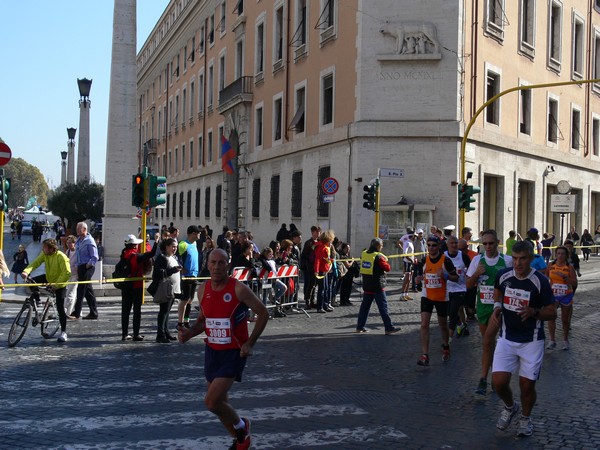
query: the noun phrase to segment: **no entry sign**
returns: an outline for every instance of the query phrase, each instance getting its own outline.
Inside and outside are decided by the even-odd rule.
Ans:
[[[11,150],[8,145],[2,142],[1,144],[0,142],[0,166],[4,166],[11,160],[12,154]]]

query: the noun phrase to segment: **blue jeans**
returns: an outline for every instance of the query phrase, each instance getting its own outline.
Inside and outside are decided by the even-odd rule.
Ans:
[[[375,301],[384,324],[386,331],[391,331],[394,327],[388,312],[388,307],[385,290],[375,293],[363,293],[363,299],[360,307],[357,324],[357,330],[363,329],[365,327],[369,313],[373,300]]]

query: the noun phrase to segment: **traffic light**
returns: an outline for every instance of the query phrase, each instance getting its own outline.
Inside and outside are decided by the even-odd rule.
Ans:
[[[0,210],[7,212],[8,210],[8,195],[10,191],[11,180],[2,176],[0,178]]]
[[[155,207],[166,203],[166,198],[160,195],[167,193],[166,184],[167,178],[165,177],[153,175],[149,175],[148,184],[149,182],[149,207]]]
[[[132,205],[140,208],[145,207],[144,203],[145,197],[145,182],[146,180],[144,174],[139,173],[132,176]]]
[[[379,180],[376,180],[372,183],[364,186],[364,191],[367,192],[363,195],[363,199],[366,200],[363,204],[363,207],[369,210],[376,211],[377,205],[377,198],[378,194]]]
[[[473,186],[466,184],[458,184],[459,200],[459,209],[463,209],[467,212],[475,210],[475,207],[470,204],[477,202],[473,195],[481,192],[481,188],[477,186]]]

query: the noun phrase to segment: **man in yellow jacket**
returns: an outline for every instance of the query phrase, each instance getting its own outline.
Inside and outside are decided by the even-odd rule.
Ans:
[[[42,244],[42,251],[23,271],[21,275],[23,279],[29,278],[29,274],[43,263],[45,264],[46,273],[32,278],[31,281],[40,284],[47,284],[54,289],[57,307],[61,329],[61,333],[58,338],[58,342],[67,342],[67,337],[66,328],[67,318],[64,306],[67,282],[69,281],[71,274],[69,258],[62,252],[58,250],[58,246],[55,239],[45,239]],[[32,289],[39,300],[39,290],[34,287]]]

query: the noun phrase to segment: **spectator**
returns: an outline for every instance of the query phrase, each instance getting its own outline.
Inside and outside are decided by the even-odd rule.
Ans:
[[[545,238],[541,241],[542,247],[542,252],[541,254],[544,259],[544,260],[547,265],[552,255],[552,250],[549,248],[553,245],[552,244],[555,239],[555,235],[547,232],[543,234],[543,238]]]
[[[76,239],[75,235],[69,235],[66,239],[67,248],[65,253],[69,259],[70,262],[71,276],[66,288],[65,309],[67,316],[71,315],[75,305],[77,285],[77,264],[75,247]]]
[[[11,270],[14,274],[14,281],[16,285],[18,282],[18,277],[29,264],[28,254],[24,246],[20,244],[17,252],[13,256],[13,264]]]
[[[594,239],[587,229],[585,229],[581,236],[581,241],[583,258],[585,262],[588,262],[590,254],[594,245]]]
[[[321,230],[319,226],[311,226],[311,237],[304,244],[302,248],[300,263],[300,268],[303,272],[304,284],[304,294],[305,308],[310,309],[315,307],[315,293],[314,258],[314,250],[317,244],[317,239]]]
[[[329,289],[327,274],[332,268],[331,244],[335,236],[333,230],[329,230],[321,233],[314,251],[314,270],[317,289],[317,312],[322,313],[334,311],[330,304],[330,300],[327,296]]]
[[[343,265],[346,269],[345,274],[340,278],[339,287],[340,302],[339,303],[340,306],[351,306],[352,304],[350,300],[354,276],[354,264],[350,253],[351,249],[350,244],[345,242],[340,245],[339,257],[341,258],[337,265]]]
[[[287,230],[286,226],[288,226],[284,223],[282,223],[281,227],[277,233],[276,237],[276,241],[280,242],[285,239],[289,239],[291,233]]]

